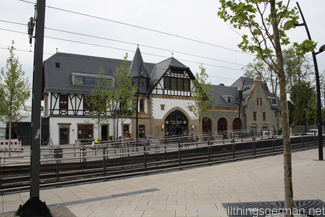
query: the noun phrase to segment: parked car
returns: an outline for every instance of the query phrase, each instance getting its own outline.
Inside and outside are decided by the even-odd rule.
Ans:
[[[313,135],[317,136],[318,134],[318,129],[311,129],[305,134],[309,135]]]
[[[145,136],[142,138],[140,139],[143,140],[148,141],[149,145],[160,145],[160,142],[158,138],[154,136]]]
[[[262,131],[262,136],[272,137],[272,132],[270,131]]]

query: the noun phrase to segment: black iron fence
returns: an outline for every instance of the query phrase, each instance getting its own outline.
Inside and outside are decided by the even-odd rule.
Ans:
[[[148,141],[123,141],[116,143],[112,143],[108,141],[97,144],[77,144],[60,146],[42,147],[41,152],[41,160],[40,187],[45,187],[105,179],[111,179],[121,177],[169,170],[174,169],[181,169],[201,165],[207,165],[222,162],[252,158],[280,153],[283,153],[283,143],[282,139],[278,138],[263,139],[259,138],[254,139],[250,138],[243,139],[242,142],[237,140],[211,137],[207,140],[203,137],[192,136],[190,137],[177,137],[172,138],[167,142],[161,140],[157,143],[152,144]],[[0,194],[12,190],[23,190],[29,188],[29,162],[28,155],[20,155],[11,157],[1,158],[1,165]],[[317,147],[317,139],[313,136],[291,137],[291,144],[292,150],[301,150]]]

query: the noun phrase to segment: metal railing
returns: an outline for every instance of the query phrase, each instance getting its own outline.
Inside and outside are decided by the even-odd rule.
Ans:
[[[214,163],[244,159],[272,154],[281,153],[283,149],[283,145],[282,140],[278,138],[268,139],[258,139],[246,138],[241,142],[234,143],[232,138],[227,139],[211,136],[209,140],[202,139],[202,134],[200,140],[195,137],[175,138],[168,143],[160,143],[153,145],[146,141],[126,141],[114,143],[108,141],[93,145],[91,144],[76,144],[56,146],[42,147],[40,161],[41,165],[40,178],[40,187],[45,187],[105,179],[109,179],[126,176],[163,171],[174,169],[181,169],[201,165],[208,165]],[[0,164],[2,172],[0,182],[0,193],[3,193],[14,190],[27,190],[29,187],[29,155],[20,154],[16,156],[1,158]],[[317,147],[315,136],[303,136],[291,138],[292,149],[303,149]]]

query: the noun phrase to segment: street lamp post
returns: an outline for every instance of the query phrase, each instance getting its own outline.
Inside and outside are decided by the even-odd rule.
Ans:
[[[323,160],[323,150],[322,133],[323,135],[322,128],[322,124],[321,107],[320,88],[320,83],[319,78],[318,67],[316,57],[316,55],[324,51],[325,49],[325,45],[324,45],[320,47],[319,52],[316,52],[316,54],[313,50],[312,54],[315,72],[316,83],[317,99],[317,107],[318,127],[318,144],[319,160]],[[306,21],[305,20],[302,12],[298,3],[299,2],[296,2],[302,18],[303,19],[303,23],[301,24],[295,24],[295,26],[305,26],[305,27],[309,41],[311,38]]]
[[[143,73],[141,72],[142,66],[143,65],[141,62],[140,68],[138,80],[138,86],[137,84],[138,89],[137,92],[136,107],[136,141],[138,141],[139,136],[138,121],[138,102],[139,98],[140,82],[141,78],[145,76],[143,75],[147,75],[143,72]]]

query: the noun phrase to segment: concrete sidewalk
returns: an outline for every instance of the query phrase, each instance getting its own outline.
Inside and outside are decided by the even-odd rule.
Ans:
[[[149,175],[145,175],[122,179],[88,184],[41,190],[40,199],[46,202],[49,208],[62,207],[67,208],[77,217],[88,217],[103,216],[118,217],[179,216],[225,216],[223,210],[222,203],[237,202],[284,201],[283,154],[255,159],[221,164]],[[318,149],[313,149],[293,153],[293,170],[294,200],[301,200],[317,199],[325,201],[325,162],[318,160]],[[29,192],[1,196],[0,216],[12,214],[22,204],[29,199]]]

